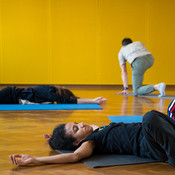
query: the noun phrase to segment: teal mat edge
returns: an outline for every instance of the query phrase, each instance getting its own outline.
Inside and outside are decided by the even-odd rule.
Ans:
[[[12,111],[29,110],[84,110],[103,109],[100,105],[96,104],[28,104],[24,105],[20,104],[11,104],[5,105],[7,104],[1,104],[0,107],[0,111]]]
[[[127,116],[121,115],[123,116],[108,116],[108,118],[109,118],[111,122],[116,122],[117,123],[122,122],[127,123],[142,122],[142,120],[143,116],[141,115],[125,115]]]

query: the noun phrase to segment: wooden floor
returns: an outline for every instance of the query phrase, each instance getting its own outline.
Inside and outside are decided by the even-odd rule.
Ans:
[[[88,124],[95,124],[99,126],[108,124],[110,122],[107,116],[112,115],[142,115],[148,111],[155,109],[165,113],[168,105],[171,100],[145,98],[129,96],[130,97],[125,96],[115,95],[118,90],[110,89],[92,90],[94,89],[74,89],[73,92],[78,96],[91,98],[101,96],[108,98],[107,105],[103,106],[103,110],[87,110],[65,111],[20,111],[12,112],[8,111],[0,112],[0,174],[5,175],[15,175],[28,174],[32,175],[43,174],[52,175],[56,174],[63,175],[86,175],[123,174],[137,175],[142,174],[164,174],[175,174],[175,168],[166,163],[157,163],[134,165],[97,168],[91,168],[81,163],[69,164],[58,164],[34,166],[19,167],[11,164],[8,155],[16,153],[24,153],[36,156],[44,156],[56,154],[55,152],[51,150],[44,140],[43,135],[45,133],[51,133],[52,129],[58,124],[73,121],[79,122],[83,121]],[[175,91],[172,89],[166,93],[175,95]]]

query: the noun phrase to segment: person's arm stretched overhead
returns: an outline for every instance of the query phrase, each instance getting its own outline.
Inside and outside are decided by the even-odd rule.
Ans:
[[[102,104],[106,103],[107,99],[102,97],[98,97],[93,99],[82,98],[78,98],[77,101],[78,104],[90,104],[88,103],[97,104]]]
[[[60,154],[52,156],[40,157],[33,157],[29,155],[23,154],[17,154],[11,155],[9,156],[12,163],[16,165],[20,165],[35,164],[52,163],[68,163],[80,161],[80,160],[88,157],[91,156],[92,153],[94,148],[94,145],[92,141],[87,141],[83,143],[78,149],[73,152],[75,153],[70,153]]]

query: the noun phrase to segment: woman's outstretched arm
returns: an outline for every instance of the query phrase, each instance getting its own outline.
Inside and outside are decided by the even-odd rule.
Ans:
[[[105,104],[107,100],[107,99],[102,97],[98,97],[93,99],[82,98],[78,98],[77,101],[78,104],[90,104],[88,103],[92,104],[90,103],[95,104]]]
[[[81,159],[85,158],[90,157],[93,151],[94,145],[92,141],[86,141],[73,153],[60,154],[51,156],[41,157],[33,157],[29,155],[23,154],[17,154],[11,155],[9,156],[12,163],[16,165],[22,165],[35,164],[52,163],[68,163],[80,161]]]

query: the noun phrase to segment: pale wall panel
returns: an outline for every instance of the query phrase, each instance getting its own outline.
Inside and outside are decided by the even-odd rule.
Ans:
[[[73,84],[94,84],[98,83],[98,64],[99,66],[97,51],[97,43],[96,35],[98,35],[97,24],[98,23],[96,13],[98,9],[98,5],[96,0],[60,0],[61,1],[53,0],[51,6],[52,40],[52,77],[51,81],[54,83]]]
[[[120,0],[101,0],[100,7],[100,30],[101,38],[100,43],[101,49],[100,54],[101,74],[101,80],[102,84],[122,84],[121,75],[121,71],[118,60],[118,53],[121,47],[122,47],[121,42],[125,37],[132,37],[133,41],[138,40],[142,40],[145,44],[146,36],[146,21],[145,23],[146,17],[146,5],[145,0],[139,1],[141,0],[130,1],[132,0],[124,0],[126,1]],[[131,71],[130,64],[127,64],[128,71],[129,83],[131,83]]]
[[[1,24],[2,28],[1,33],[2,39],[1,43],[2,45],[2,49],[1,56],[2,54],[1,69],[1,82],[5,84],[29,84],[46,83],[49,81],[48,54],[48,45],[47,12],[48,4],[47,0],[1,0],[1,6],[2,4],[1,13]]]
[[[156,80],[157,82],[164,81],[168,83],[169,84],[171,84],[175,85],[174,73],[175,57],[174,50],[175,52],[174,40],[175,42],[175,8],[174,10],[175,5],[175,1],[173,0],[156,0],[152,1],[150,0],[150,6],[149,23],[150,21],[149,28],[150,48],[155,58],[155,63],[150,75],[150,81]]]

